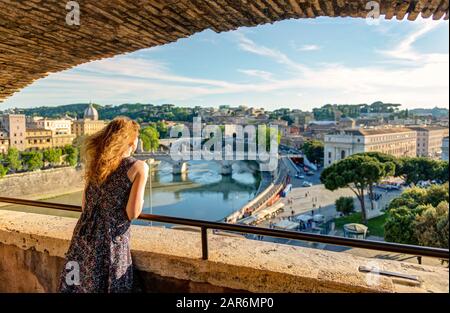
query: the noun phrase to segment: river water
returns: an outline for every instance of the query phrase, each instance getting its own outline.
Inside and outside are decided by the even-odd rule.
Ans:
[[[188,161],[188,173],[183,175],[173,175],[171,165],[163,162],[151,169],[151,181],[146,186],[144,212],[163,215],[214,221],[220,220],[238,209],[255,197],[260,181],[260,175],[254,164],[242,161],[233,164],[233,175],[224,177],[220,173],[220,164],[210,161]],[[51,209],[17,206],[7,206],[0,209],[15,210],[45,214],[77,217],[78,213],[58,211]],[[81,205],[81,192],[75,192],[41,200],[51,202]]]

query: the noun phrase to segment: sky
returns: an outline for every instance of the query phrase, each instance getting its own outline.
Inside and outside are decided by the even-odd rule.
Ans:
[[[52,74],[35,82],[6,100],[1,108],[20,107],[53,106],[74,103],[86,103],[90,101],[101,104],[144,103],[162,104],[171,103],[181,106],[195,106],[244,105],[269,109],[286,108],[308,110],[329,103],[347,104],[368,103],[379,101],[402,104],[404,108],[416,108],[449,107],[449,22],[418,19],[414,22],[380,19],[377,26],[362,19],[321,17],[316,19],[289,20],[251,28],[242,27],[235,31],[218,34],[208,30],[170,44],[84,64],[69,70]]]

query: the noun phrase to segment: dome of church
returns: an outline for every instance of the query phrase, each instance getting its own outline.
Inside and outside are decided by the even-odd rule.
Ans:
[[[94,107],[92,103],[90,103],[88,108],[85,109],[84,114],[84,119],[94,120],[98,120],[98,113],[96,109]]]

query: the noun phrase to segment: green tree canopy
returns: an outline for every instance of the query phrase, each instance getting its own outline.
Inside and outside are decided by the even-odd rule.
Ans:
[[[417,245],[418,241],[413,227],[416,216],[422,212],[422,207],[411,209],[405,206],[404,206],[390,210],[384,226],[385,232],[385,240],[390,242],[394,242],[406,244],[410,244]]]
[[[356,154],[334,163],[323,171],[320,178],[325,187],[330,190],[335,190],[348,187],[354,192],[360,202],[362,214],[363,223],[367,224],[367,215],[366,213],[364,197],[366,188],[381,180],[391,169],[395,167],[391,162],[382,163],[375,158],[369,156],[364,154]]]
[[[340,197],[335,201],[336,211],[339,212],[340,212],[344,214],[344,215],[348,215],[350,213],[354,211],[354,202],[352,197]]]
[[[17,148],[9,148],[5,159],[8,166],[11,170],[16,171],[21,169],[22,168],[22,164],[20,158],[20,154]]]
[[[61,159],[62,154],[62,150],[58,148],[52,148],[45,150],[43,153],[43,157],[44,161],[48,162],[53,165],[59,163]]]
[[[23,152],[22,155],[23,164],[26,166],[27,170],[32,171],[39,169],[43,167],[43,154],[40,152],[31,151],[33,152]]]
[[[0,164],[0,178],[5,176],[8,172],[8,168],[3,166],[3,164]]]
[[[63,149],[62,153],[65,155],[64,159],[66,163],[70,165],[70,166],[74,166],[78,163],[79,149],[71,145],[66,145]]]
[[[153,151],[159,148],[159,134],[157,130],[153,127],[149,126],[142,129],[141,128],[140,134],[140,138],[142,141],[144,150],[147,151]]]
[[[424,205],[431,204],[432,206],[436,206],[442,201],[449,201],[449,187],[448,183],[441,185],[433,185],[428,188],[423,188],[417,187],[409,188],[402,192],[400,196],[392,200],[389,205],[389,210],[404,206],[413,209],[420,205]]]
[[[448,248],[448,203],[449,198],[448,183],[441,185],[434,185],[428,188],[420,188],[416,187],[405,190],[401,196],[391,201],[387,215],[385,226],[385,239],[388,241],[407,244],[415,244]]]
[[[446,201],[442,201],[435,207],[431,205],[425,206],[421,214],[416,216],[413,227],[419,245],[435,247],[448,249],[449,245],[449,203]]]
[[[403,176],[407,184],[412,183],[416,184],[420,181],[426,181],[435,179],[439,179],[443,181],[448,181],[448,162],[421,157],[413,157],[409,158],[405,158],[401,159],[401,168],[397,172],[398,176]]]
[[[307,141],[303,144],[302,149],[308,160],[314,163],[319,163],[323,159],[324,153],[324,146],[323,142],[316,140],[309,140],[311,141]]]

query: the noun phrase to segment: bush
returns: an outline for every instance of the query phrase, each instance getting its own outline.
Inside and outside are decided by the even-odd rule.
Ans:
[[[0,165],[0,177],[4,177],[8,172],[10,170],[6,167],[4,167],[1,163]]]
[[[352,197],[340,197],[335,201],[336,211],[343,213],[345,215],[347,215],[353,212],[354,210],[354,201]]]

